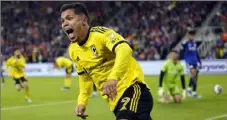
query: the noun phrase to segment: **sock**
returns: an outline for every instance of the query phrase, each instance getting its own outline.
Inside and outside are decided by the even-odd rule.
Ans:
[[[29,87],[25,87],[25,97],[26,99],[30,98],[30,92]]]
[[[192,86],[194,93],[196,91],[197,87],[197,82],[196,77],[192,77]]]
[[[187,91],[191,91],[192,89],[193,88],[189,87],[188,86]]]
[[[193,85],[192,81],[192,77],[191,76],[189,82],[188,87],[191,88],[192,88],[192,83]]]
[[[71,84],[71,78],[65,78],[64,81],[64,86],[70,88]]]
[[[95,85],[94,83],[93,85],[93,89],[95,93],[97,90],[96,86]]]

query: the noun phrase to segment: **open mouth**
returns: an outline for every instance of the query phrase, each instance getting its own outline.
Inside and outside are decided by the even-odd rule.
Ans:
[[[67,29],[66,32],[68,35],[70,39],[75,39],[75,37],[73,33],[73,29],[69,28],[71,29]]]

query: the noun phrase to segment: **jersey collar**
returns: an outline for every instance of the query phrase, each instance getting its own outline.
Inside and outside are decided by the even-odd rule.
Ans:
[[[91,27],[89,27],[87,35],[85,39],[80,42],[78,42],[79,47],[80,46],[84,45],[87,41],[89,37]]]

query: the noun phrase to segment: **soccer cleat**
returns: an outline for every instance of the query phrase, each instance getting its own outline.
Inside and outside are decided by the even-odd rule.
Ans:
[[[194,98],[199,99],[203,97],[197,94],[198,93],[193,92],[191,97]]]
[[[160,103],[164,103],[165,101],[163,97],[161,98],[159,98],[158,101]]]
[[[92,98],[93,97],[97,96],[97,92],[94,91],[92,94]]]
[[[21,83],[20,86],[22,90],[24,87]]]
[[[68,87],[62,87],[61,90],[64,91],[69,91],[71,89]]]
[[[25,100],[29,103],[33,102],[32,101],[30,98],[28,98]]]
[[[192,96],[192,92],[190,88],[189,88],[185,91],[187,91],[187,94],[190,98]]]

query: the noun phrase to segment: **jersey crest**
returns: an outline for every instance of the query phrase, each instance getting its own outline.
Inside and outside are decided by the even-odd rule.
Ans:
[[[77,62],[81,60],[80,59],[77,55],[76,60]]]
[[[97,55],[98,53],[96,48],[95,45],[91,45],[90,47],[94,55]]]

